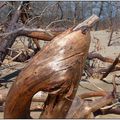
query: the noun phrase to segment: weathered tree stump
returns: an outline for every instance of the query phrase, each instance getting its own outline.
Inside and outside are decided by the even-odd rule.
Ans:
[[[65,118],[73,100],[78,87],[78,84],[82,74],[84,65],[87,55],[90,43],[90,34],[89,29],[88,27],[97,19],[99,19],[95,16],[93,16],[92,21],[87,22],[87,27],[81,27],[80,25],[80,28],[69,29],[64,32],[56,37],[51,41],[39,52],[38,52],[20,74],[18,76],[16,80],[13,84],[8,94],[6,101],[5,111],[4,114],[4,118],[30,118],[30,106],[33,95],[39,91],[44,91],[49,93],[48,97],[45,103],[44,109],[41,115],[41,118]]]

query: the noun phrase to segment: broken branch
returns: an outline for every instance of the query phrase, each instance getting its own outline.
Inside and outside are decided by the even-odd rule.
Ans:
[[[101,80],[106,77],[107,77],[109,73],[113,70],[118,63],[119,61],[120,53],[116,58],[111,66],[110,66],[106,72],[107,73],[104,73],[100,80]]]

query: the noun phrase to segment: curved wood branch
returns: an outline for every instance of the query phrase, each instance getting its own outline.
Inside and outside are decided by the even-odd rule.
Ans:
[[[88,51],[90,43],[90,32],[85,30],[84,34],[83,34],[81,29],[74,31],[72,29],[68,29],[68,30],[59,35],[46,45],[42,51],[38,52],[24,69],[18,76],[16,80],[12,86],[9,93],[7,97],[4,115],[5,118],[30,118],[30,106],[33,95],[38,91],[45,91],[49,92],[48,98],[47,99],[45,103],[44,110],[41,115],[41,118],[65,118],[68,111],[71,105],[73,99],[75,95],[79,84],[78,84],[81,77]]]
[[[112,59],[107,57],[103,57],[101,54],[97,53],[92,53],[92,52],[88,54],[88,59],[91,60],[96,58],[104,62],[114,63],[113,62],[115,61]],[[119,60],[117,65],[120,66],[120,60]]]
[[[94,92],[84,93],[78,96],[82,99],[91,97],[95,97],[104,96],[108,94],[108,92],[104,91],[96,91],[98,92]]]
[[[80,119],[91,118],[91,113],[93,113],[103,107],[112,103],[115,98],[113,94],[110,92],[109,92],[105,95],[98,92],[98,96],[104,96],[101,98],[97,99],[93,101],[86,101],[83,99],[79,101],[81,101],[78,105],[77,103],[78,99],[76,102],[74,102],[73,106],[70,106],[74,108],[74,109],[71,109],[71,110],[68,114],[67,118],[71,118],[78,119],[78,118]],[[74,107],[74,106],[78,106],[75,108]]]
[[[38,29],[34,29],[22,28],[24,29],[19,29],[21,30],[17,31],[18,36],[25,36],[38,39],[46,41],[50,41],[56,36],[63,32],[64,31],[58,32],[47,30]]]
[[[5,114],[5,118],[29,118],[30,111],[29,110],[30,105],[32,97],[38,90],[49,91],[47,92],[59,89],[61,88],[60,86],[62,85],[64,89],[62,89],[63,93],[59,96],[54,97],[54,99],[58,97],[56,102],[55,103],[61,106],[61,109],[57,109],[57,107],[54,108],[53,111],[57,111],[51,113],[48,108],[45,111],[42,115],[43,117],[41,118],[51,118],[62,117],[64,112],[64,116],[68,110],[70,106],[71,102],[64,98],[65,94],[69,89],[69,86],[70,88],[72,81],[74,84],[78,83],[74,81],[78,80],[78,79],[80,72],[82,73],[83,66],[84,60],[86,57],[89,46],[90,41],[89,40],[88,33],[86,37],[86,35],[81,34],[81,30],[74,32],[70,30],[69,30],[55,38],[40,52],[34,57],[26,68],[20,73],[12,87],[9,93],[6,101]],[[74,70],[76,71],[77,75],[75,78],[74,74]],[[80,62],[79,62],[80,60],[82,64],[81,66],[81,70],[79,67]],[[63,107],[67,106],[67,111],[66,110],[66,109],[62,110]],[[49,116],[45,113],[48,111],[51,115]],[[51,105],[51,100],[53,101],[53,99],[49,100],[49,101]],[[72,95],[71,99],[75,96],[73,95]],[[37,67],[34,63],[38,64]],[[69,48],[68,46],[69,43]]]
[[[108,114],[116,114],[120,115],[120,108],[112,108],[110,109],[100,109],[100,111],[101,111],[103,115]]]
[[[9,91],[8,90],[4,90],[4,92],[0,92],[0,105],[4,105],[2,104],[5,103],[7,96],[7,95]],[[42,95],[44,96],[39,95],[35,95],[34,97],[33,95],[32,102],[45,102],[46,98],[46,96]]]
[[[119,63],[120,59],[119,61],[120,53],[113,62],[112,65],[110,65],[106,72],[107,73],[102,74],[104,75],[99,79],[101,80],[106,77],[107,77],[110,72],[114,69],[115,69],[115,66]]]
[[[11,32],[0,34],[1,37],[5,37],[3,36],[7,37],[11,36],[11,35],[15,37],[15,38],[20,36],[24,36],[38,39],[39,40],[50,41],[56,36],[62,33],[63,31],[64,33],[64,29],[60,29],[56,30],[58,29],[55,29],[51,30],[53,29],[49,30],[39,29],[40,28],[36,29],[32,28],[33,29],[23,27],[18,29],[17,29]]]
[[[91,113],[93,118],[93,113],[102,108],[103,107],[107,106],[105,105],[113,104],[111,103],[117,99],[117,95],[118,93],[116,92],[115,77],[114,75],[113,84],[113,88],[112,92],[100,91],[96,92],[84,93],[78,96],[81,98],[79,100],[76,96],[76,98],[73,103],[69,112],[68,113],[67,118],[91,118]],[[92,101],[91,99],[91,101],[87,101],[83,98],[93,97],[96,97],[97,96],[103,96],[103,97]],[[78,103],[80,104],[77,104]]]

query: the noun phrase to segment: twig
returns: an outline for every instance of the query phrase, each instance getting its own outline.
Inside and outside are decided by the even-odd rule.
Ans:
[[[109,38],[108,46],[112,45],[110,44],[112,40],[112,36],[114,31],[112,27],[112,29],[110,35],[110,40]]]
[[[117,90],[115,81],[115,77],[117,76],[113,75],[113,80],[112,78],[113,86],[113,93],[116,98],[116,96]]]
[[[88,88],[84,86],[79,83],[79,87],[80,86],[83,88],[87,89],[91,91],[95,91],[95,90]]]
[[[101,91],[105,91],[103,89],[99,87],[94,83],[89,80],[88,80],[92,85]]]
[[[6,2],[2,2],[0,5],[0,9],[6,5]]]
[[[105,110],[105,109],[109,109],[116,106],[116,105],[120,105],[120,102],[117,102],[111,105],[100,108],[100,109]]]
[[[38,16],[33,17],[35,18],[29,19],[25,22],[25,25],[27,25],[35,19],[38,18],[42,19],[41,18],[42,16],[46,10],[49,6],[53,6],[57,4],[56,3],[54,4],[50,5],[52,4],[50,4],[46,6],[39,16]],[[33,21],[33,23],[34,23],[34,22]],[[33,25],[33,24],[32,23],[32,25]]]
[[[48,29],[52,24],[65,21],[72,22],[72,21],[65,19],[60,20],[53,21],[48,25],[47,25],[45,29]]]
[[[14,60],[22,54],[22,51],[20,51],[16,56],[11,59],[8,63],[12,62]]]

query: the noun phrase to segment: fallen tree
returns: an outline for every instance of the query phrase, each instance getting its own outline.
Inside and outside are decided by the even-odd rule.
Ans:
[[[43,109],[44,109],[41,115],[41,118],[65,118],[77,91],[78,84],[81,77],[84,65],[87,55],[90,43],[90,38],[89,29],[97,19],[99,18],[94,15],[88,19],[85,24],[80,24],[79,27],[72,28],[67,30],[61,34],[57,36],[50,42],[46,45],[42,51],[38,52],[24,69],[18,76],[16,80],[13,84],[7,97],[4,115],[5,118],[30,118],[30,108],[31,100],[34,94],[39,91],[44,91],[49,92],[49,94],[46,101]]]
[[[6,55],[8,54],[8,49],[11,48],[11,47],[13,44],[15,40],[16,36],[16,35],[11,34],[11,35],[5,37],[1,37],[0,40],[0,66],[2,64],[3,60],[4,60]],[[15,29],[16,29],[17,22],[21,13],[21,9],[23,8],[25,2],[21,2],[21,3],[12,17],[11,21],[10,21],[6,30],[4,31],[8,33],[14,30]]]

